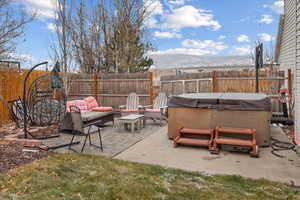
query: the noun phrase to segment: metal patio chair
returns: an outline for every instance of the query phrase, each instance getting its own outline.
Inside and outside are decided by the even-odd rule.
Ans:
[[[74,141],[75,136],[85,136],[84,142],[81,149],[81,153],[82,153],[84,149],[86,144],[87,138],[89,138],[89,144],[92,146],[94,146],[101,149],[102,152],[103,150],[101,134],[101,130],[100,126],[102,121],[100,120],[95,122],[89,123],[83,123],[80,110],[78,107],[74,106],[70,106],[70,109],[73,127],[72,134],[73,135],[69,146],[69,149],[73,151],[78,152],[74,149],[72,149],[73,139]],[[98,131],[99,138],[99,142],[100,146],[98,146],[94,144],[92,144],[91,139],[90,133],[91,129],[92,125],[93,126],[97,127]],[[84,129],[87,128],[88,126],[88,129],[87,134]]]

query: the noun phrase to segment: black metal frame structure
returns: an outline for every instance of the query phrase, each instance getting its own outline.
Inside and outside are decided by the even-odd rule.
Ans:
[[[32,109],[34,103],[40,102],[40,103],[48,97],[53,96],[54,92],[54,90],[52,87],[49,91],[48,90],[46,95],[44,94],[41,95],[37,93],[40,92],[42,93],[46,91],[40,91],[36,88],[40,85],[37,85],[45,79],[46,81],[48,77],[49,80],[51,80],[51,74],[42,75],[35,80],[33,82],[30,86],[29,88],[29,92],[27,92],[27,82],[29,77],[33,70],[40,66],[44,65],[48,65],[48,62],[42,62],[32,67],[27,73],[24,79],[23,84],[23,95],[22,100],[20,99],[23,105],[22,107],[23,113],[23,127],[24,135],[25,139],[28,138],[28,135],[35,139],[46,139],[55,137],[59,137],[59,134],[45,137],[40,137],[38,138],[33,136],[28,129],[29,119],[31,122],[31,124],[33,124],[33,120],[31,118],[30,114],[30,109]],[[57,122],[57,120],[50,119],[47,123],[43,124],[45,126],[49,126],[53,124],[53,121]],[[61,108],[58,109],[60,109],[59,114],[59,119],[63,117],[61,113],[62,109],[65,115],[65,109]],[[64,105],[66,101],[65,92],[63,91],[63,97]],[[33,99],[34,98],[39,98],[36,96],[40,96],[43,100]],[[63,88],[62,86],[61,90],[63,90]],[[51,107],[50,110],[52,110]],[[51,94],[50,96],[48,95]],[[41,119],[41,114],[40,117]],[[29,117],[24,117],[27,116]]]
[[[66,98],[67,100],[63,87],[58,90],[56,88],[52,88],[49,84],[49,81],[52,81],[52,76],[51,74],[47,74],[39,77],[32,83],[29,89],[28,94],[29,92],[27,99],[28,104],[31,109],[32,114],[36,113],[35,110],[35,106],[38,102],[42,108],[44,104],[47,103],[46,100],[51,100],[56,90],[60,92],[62,96],[60,99],[56,99],[59,106],[56,111],[56,115],[51,115],[51,112],[47,122],[42,122],[41,117],[42,119],[42,115],[41,111],[38,116],[34,115],[32,116],[32,120],[33,124],[38,118],[40,123],[39,125],[44,126],[48,126],[53,124],[53,122],[61,122],[65,114],[65,110]],[[47,101],[50,103],[50,110],[52,110],[52,102]],[[41,89],[41,87],[46,87],[42,85],[46,85],[47,88]]]
[[[75,149],[72,148],[73,143],[74,145],[73,139],[74,141],[75,136],[85,136],[84,142],[81,149],[81,153],[82,153],[84,149],[86,144],[87,138],[89,138],[89,145],[99,148],[103,151],[102,140],[101,135],[101,131],[102,121],[100,120],[95,122],[89,123],[83,123],[81,116],[81,112],[79,108],[75,106],[70,106],[70,111],[72,119],[72,122],[74,127],[72,131],[72,136],[73,134],[71,141],[69,145],[69,150],[71,150],[78,153]],[[91,129],[92,125],[93,126],[97,127],[98,131],[99,139],[100,146],[93,144],[92,145],[90,133]],[[86,129],[88,126],[88,131],[86,134],[84,131],[85,127]]]
[[[256,93],[259,93],[259,69],[262,68],[263,68],[263,43],[260,43],[256,46],[255,51],[255,61],[256,77]]]
[[[27,130],[27,125],[28,121],[26,116],[28,115],[27,104],[27,89],[26,87],[27,81],[29,77],[33,70],[40,66],[44,65],[48,65],[48,62],[43,62],[34,66],[29,70],[24,79],[23,84],[23,106],[24,110],[23,127],[24,134],[25,140],[29,134],[32,138],[34,138],[32,134]]]

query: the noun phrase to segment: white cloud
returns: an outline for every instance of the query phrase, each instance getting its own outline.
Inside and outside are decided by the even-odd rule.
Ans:
[[[168,0],[168,3],[172,5],[179,6],[184,5],[186,2],[186,0]]]
[[[251,55],[251,53],[253,50],[250,45],[244,45],[246,46],[234,47],[234,49],[232,53],[233,55],[244,56]]]
[[[145,21],[145,25],[150,28],[157,28],[158,26],[158,19],[157,21],[156,17],[163,14],[164,13],[163,6],[160,0],[145,0],[145,6],[147,9],[147,16]]]
[[[160,0],[145,0],[145,4],[144,4],[147,9],[147,13],[148,11],[150,15],[156,15],[163,14],[164,10],[163,11],[163,6]]]
[[[169,49],[162,51],[151,52],[150,54],[154,55],[159,54],[177,54],[196,55],[200,55],[198,56],[205,55],[217,55],[219,52],[228,48],[223,42],[216,42],[211,40],[207,40],[201,41],[187,39],[182,42],[182,47],[180,48]]]
[[[47,25],[47,29],[51,31],[52,32],[56,32],[57,29],[55,24],[51,23],[48,23]]]
[[[268,42],[272,41],[272,40],[275,38],[270,35],[271,34],[264,33],[260,33],[262,34],[258,34],[258,38],[259,37],[261,41]]]
[[[222,40],[226,39],[226,36],[224,35],[220,35],[218,38],[218,40]]]
[[[238,35],[237,41],[240,42],[249,42],[250,41],[248,36],[243,34],[242,33],[239,37]]]
[[[160,51],[150,52],[151,55],[155,55],[172,54],[177,54],[194,55],[200,55],[198,56],[205,55],[214,55],[214,52],[211,52],[207,50],[200,49],[196,49],[180,48],[176,48],[172,49],[168,49],[163,51]]]
[[[37,59],[32,56],[33,55],[27,54],[11,53],[10,54],[9,52],[8,57],[16,61],[22,62],[22,66],[23,64],[26,65],[31,64],[37,62]]]
[[[19,1],[24,5],[25,5],[25,10],[30,13],[35,13],[38,18],[47,19],[51,19],[55,18],[55,10],[58,2],[56,1],[58,0],[21,0],[23,1]]]
[[[169,38],[167,39],[174,38],[182,38],[182,35],[174,32],[163,32],[157,31],[153,33],[154,36],[158,38]]]
[[[198,9],[190,5],[187,5],[182,7],[173,9],[171,13],[165,15],[165,22],[162,27],[169,28],[179,30],[183,28],[190,27],[196,28],[201,27],[208,27],[214,29],[212,30],[217,30],[221,28],[221,26],[218,21],[214,20],[214,15],[209,11],[201,9]]]
[[[260,21],[259,19],[259,23],[268,24],[272,24],[273,22],[273,17],[270,15],[262,15]]]
[[[221,51],[227,48],[227,46],[222,42],[216,42],[212,40],[206,40],[202,41],[194,40],[187,39],[182,42],[182,46],[187,48],[204,49],[211,51]]]
[[[145,19],[145,25],[149,28],[158,28],[159,26],[158,21],[153,14],[152,16],[150,16]]]
[[[283,0],[279,0],[275,2],[270,6],[271,10],[272,10],[277,13],[279,14],[283,14],[284,12],[284,2]]]

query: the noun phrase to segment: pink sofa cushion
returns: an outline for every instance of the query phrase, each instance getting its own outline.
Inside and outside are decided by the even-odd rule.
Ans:
[[[70,108],[71,106],[75,106],[79,108],[81,112],[88,111],[88,107],[87,103],[83,100],[75,100],[73,101],[67,101],[67,112],[70,112]]]
[[[95,107],[91,109],[93,110],[91,111],[104,112],[111,111],[114,109],[111,107]]]
[[[160,113],[160,109],[146,109],[146,112],[156,113]]]
[[[123,110],[120,112],[129,113],[133,113],[138,112],[138,109],[125,109],[127,110]]]
[[[87,106],[88,110],[92,110],[94,108],[99,106],[95,98],[91,96],[84,99],[84,100],[87,104]]]

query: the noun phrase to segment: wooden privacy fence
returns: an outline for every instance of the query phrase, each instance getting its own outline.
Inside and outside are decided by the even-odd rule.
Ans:
[[[208,73],[203,73],[185,74],[174,76],[165,76],[161,77],[161,86],[160,90],[170,95],[175,95],[185,93],[193,93],[216,92],[251,93],[255,92],[256,85],[255,72],[210,72]],[[259,84],[259,88],[260,92],[265,93],[271,95],[277,95],[279,90],[283,85],[285,80],[283,72],[278,73],[260,72]]]
[[[123,74],[77,74],[73,73],[69,74],[70,86],[68,94],[68,98],[76,99],[79,98],[83,98],[94,95],[101,106],[110,106],[117,108],[121,105],[126,104],[126,100],[129,93],[133,92],[137,93],[140,98],[140,105],[149,105],[153,100],[152,73]],[[27,70],[16,71],[4,69],[0,71],[0,95],[7,101],[15,100],[22,96],[22,91],[23,81],[27,72]],[[0,100],[0,123],[9,119],[9,114],[5,105]],[[40,76],[49,73],[45,71],[33,71],[30,76],[27,83],[28,90],[32,82]]]
[[[126,104],[126,100],[129,93],[133,92],[137,93],[140,98],[140,105],[149,105],[153,100],[152,77],[152,73],[139,73],[135,74],[76,74],[72,75],[71,80],[71,86],[68,97],[72,98],[83,98],[89,96],[94,96],[97,100],[101,106],[111,106],[117,108],[121,105]]]
[[[165,76],[161,77],[161,87],[155,92],[153,88],[153,78],[152,73],[122,74],[69,74],[70,86],[68,93],[68,98],[75,99],[80,98],[84,98],[88,96],[94,96],[101,106],[110,106],[117,108],[121,105],[126,104],[126,100],[129,93],[133,92],[137,93],[140,98],[140,105],[147,105],[152,104],[155,94],[160,91],[172,95],[185,93],[212,92],[244,92],[249,93],[255,92],[255,72],[213,72],[211,73],[205,73],[185,74],[177,76]],[[9,70],[0,70],[0,93],[6,101],[14,100],[22,96],[22,87],[24,78],[28,70],[15,71]],[[284,83],[285,78],[283,73],[276,73],[260,72],[260,91],[272,95],[277,95],[278,91]],[[4,104],[0,101],[0,122],[4,121],[9,119],[8,111]],[[49,73],[44,71],[33,71],[29,78],[27,89],[33,81],[40,76]]]
[[[22,93],[23,81],[28,71],[29,70],[22,70],[18,71],[14,70],[1,69],[0,72],[0,95],[6,100],[4,101],[9,101],[17,99],[20,97],[22,97]],[[4,102],[0,101],[0,122],[4,121],[9,120],[9,114],[7,108],[3,103]],[[49,73],[45,71],[33,71],[29,77],[28,81],[27,82],[27,89],[29,89],[29,87],[34,80],[38,77],[47,73]]]

